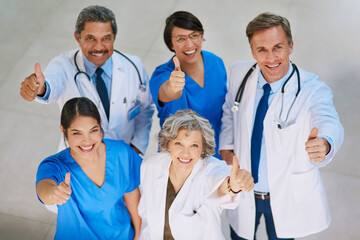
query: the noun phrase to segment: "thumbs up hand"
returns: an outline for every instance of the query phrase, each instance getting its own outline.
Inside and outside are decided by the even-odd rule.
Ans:
[[[175,67],[174,71],[172,71],[170,76],[168,86],[168,90],[173,94],[175,94],[182,91],[185,85],[185,73],[181,71],[180,63],[177,57],[175,56],[173,59],[173,60]]]
[[[231,170],[230,179],[228,187],[230,191],[230,189],[234,192],[243,191],[248,192],[252,190],[254,186],[254,181],[252,176],[251,173],[244,169],[240,169],[239,166],[239,161],[235,154],[234,156],[233,154],[233,161],[232,166],[233,166]]]
[[[52,194],[52,202],[58,205],[61,205],[67,202],[70,197],[71,192],[72,193],[70,185],[70,174],[68,171],[65,176],[65,180],[58,185],[54,190]]]
[[[21,83],[20,94],[25,100],[30,101],[34,100],[37,95],[44,95],[46,90],[45,79],[45,78],[41,70],[41,67],[39,63],[35,63],[35,72],[29,76]]]
[[[323,138],[321,138],[317,136],[318,132],[318,128],[313,128],[311,131],[307,141],[305,144],[305,149],[308,154],[310,160],[317,163],[320,163],[325,160],[325,156],[329,153],[331,147],[327,140]]]

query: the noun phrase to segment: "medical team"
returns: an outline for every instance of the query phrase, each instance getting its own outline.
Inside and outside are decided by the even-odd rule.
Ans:
[[[114,43],[117,27],[113,11],[101,6],[90,6],[81,10],[76,23],[74,36],[80,48],[55,57],[42,73],[40,63],[35,63],[35,71],[21,83],[20,95],[26,100],[46,103],[57,102],[62,112],[60,129],[63,134],[58,153],[42,161],[38,169],[36,187],[38,198],[44,204],[58,205],[57,227],[55,239],[225,239],[220,228],[220,216],[224,208],[229,222],[232,239],[255,239],[259,219],[264,214],[268,239],[292,239],[320,232],[330,225],[330,215],[325,190],[318,170],[330,162],[342,144],[344,131],[333,103],[331,89],[314,74],[297,67],[289,60],[294,46],[289,22],[286,18],[270,13],[261,13],[248,24],[246,31],[254,61],[239,61],[231,65],[228,78],[222,59],[214,54],[201,49],[204,35],[202,24],[193,14],[183,11],[175,12],[167,18],[164,33],[164,42],[175,55],[166,63],[157,67],[149,80],[141,61],[138,57],[114,51]],[[144,154],[148,143],[155,103],[162,128],[159,135],[160,151],[142,160],[139,154]]]

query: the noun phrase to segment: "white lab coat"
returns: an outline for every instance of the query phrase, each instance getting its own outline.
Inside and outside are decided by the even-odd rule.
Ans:
[[[213,157],[205,159],[201,159],[197,162],[192,171],[174,200],[169,210],[169,224],[173,237],[177,240],[199,240],[203,239],[212,240],[218,240],[225,239],[221,230],[221,221],[220,214],[224,208],[235,208],[238,204],[240,196],[232,198],[228,194],[219,198],[217,195],[217,190],[226,177],[230,175],[230,169],[224,162]],[[169,169],[171,162],[171,158],[169,153],[157,153],[144,159],[141,168],[141,186],[140,184],[141,197],[139,205],[139,214],[142,219],[142,223],[140,235],[140,239],[153,240],[163,239],[164,229],[167,185],[169,176]]]
[[[74,80],[77,70],[74,64],[74,55],[78,49],[76,49],[54,58],[48,65],[44,72],[45,80],[49,83],[51,91],[48,101],[36,100],[40,102],[45,103],[57,102],[61,110],[66,101],[72,98],[83,96],[92,100],[98,108],[102,121],[102,127],[104,131],[104,138],[119,140],[123,140],[127,143],[135,146],[144,154],[147,147],[154,109],[154,105],[149,90],[149,80],[141,61],[138,57],[127,55],[136,65],[139,70],[143,82],[146,86],[146,92],[139,90],[139,79],[136,71],[133,65],[126,59],[116,52],[112,54],[113,66],[110,107],[110,120],[108,121],[103,107],[95,86],[91,80],[90,82],[84,73],[77,76],[77,86]],[[140,102],[140,113],[130,121],[128,116],[129,110],[134,106],[137,100]],[[81,49],[77,55],[76,61],[81,71],[85,70]],[[65,147],[62,140],[58,149],[61,150]],[[61,79],[61,81],[56,81],[53,79]]]
[[[266,146],[268,173],[268,182],[271,196],[270,201],[276,232],[279,238],[301,237],[321,231],[328,227],[331,221],[325,190],[317,166],[310,161],[305,150],[305,144],[312,128],[316,126],[319,130],[318,136],[328,136],[333,143],[332,154],[336,153],[343,141],[343,129],[339,121],[338,115],[332,102],[332,93],[325,83],[321,82],[316,75],[300,69],[301,90],[289,115],[288,122],[292,124],[284,129],[278,129],[277,124],[281,107],[281,90],[278,91],[269,107],[264,120],[264,130],[263,135]],[[251,172],[251,154],[250,149],[253,124],[255,94],[260,70],[258,66],[247,82],[238,112],[231,111],[237,91],[245,75],[254,62],[236,62],[230,67],[229,78],[229,88],[223,108],[222,129],[220,136],[220,149],[233,149],[235,154],[239,159],[240,167]],[[253,239],[255,220],[255,203],[253,190],[246,195],[246,199],[240,204],[236,210],[228,211],[227,214],[230,224],[237,234],[244,238]],[[285,88],[284,99],[284,107],[282,118],[284,120],[297,90],[297,77],[296,72],[289,81]]]

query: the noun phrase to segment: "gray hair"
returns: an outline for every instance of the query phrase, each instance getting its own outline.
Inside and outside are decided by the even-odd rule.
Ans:
[[[189,109],[184,110],[179,110],[173,115],[166,119],[159,134],[158,139],[161,153],[168,151],[168,143],[172,140],[176,138],[180,129],[187,129],[189,133],[189,131],[196,130],[200,130],[201,132],[203,143],[203,151],[200,157],[205,158],[215,153],[215,144],[214,131],[211,126],[208,120],[200,116],[194,111]]]
[[[117,31],[117,27],[114,13],[110,10],[109,9],[102,6],[96,5],[92,6],[89,6],[83,9],[80,13],[77,19],[75,27],[75,32],[79,34],[80,36],[81,31],[84,30],[85,23],[88,22],[110,22],[114,34],[116,37]]]
[[[250,22],[247,26],[246,30],[246,34],[248,38],[249,43],[251,44],[251,40],[255,32],[277,26],[281,26],[287,38],[288,44],[290,45],[292,41],[292,36],[291,32],[290,23],[286,18],[272,13],[266,12],[260,14]]]

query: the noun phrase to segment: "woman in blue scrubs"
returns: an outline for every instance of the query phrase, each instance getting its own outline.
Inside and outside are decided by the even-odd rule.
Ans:
[[[169,16],[166,21],[166,25],[164,31],[164,40],[169,50],[175,53],[175,56],[171,58],[168,62],[157,67],[150,80],[150,89],[152,96],[157,108],[161,127],[166,118],[170,115],[174,114],[177,110],[188,109],[192,109],[204,118],[208,119],[215,132],[216,147],[215,152],[215,156],[220,157],[218,153],[218,145],[222,114],[222,106],[225,100],[225,96],[227,92],[227,81],[226,70],[222,59],[212,53],[202,50],[202,47],[204,31],[201,23],[193,14],[183,11],[178,11]]]
[[[140,196],[139,190],[141,157],[128,145],[122,141],[103,139],[100,116],[96,107],[89,99],[83,97],[70,99],[63,107],[61,115],[61,129],[67,141],[69,148],[47,158],[40,163],[37,174],[36,189],[38,197],[43,204],[58,204],[57,226],[55,239],[138,239],[141,222],[137,209]]]

